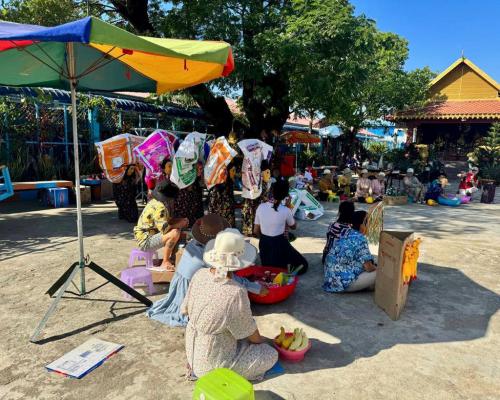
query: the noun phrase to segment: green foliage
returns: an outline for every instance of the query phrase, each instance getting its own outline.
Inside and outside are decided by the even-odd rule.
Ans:
[[[84,16],[79,6],[82,3],[72,0],[14,0],[6,3],[2,11],[2,18],[10,21],[38,25],[51,26],[61,24]]]
[[[487,136],[478,141],[473,152],[473,158],[479,169],[479,174],[481,178],[495,180],[496,182],[500,182],[500,123],[494,123],[490,129]]]
[[[369,142],[366,146],[369,155],[372,159],[376,160],[380,158],[380,156],[381,156],[388,152],[388,148],[386,143],[382,142]]]

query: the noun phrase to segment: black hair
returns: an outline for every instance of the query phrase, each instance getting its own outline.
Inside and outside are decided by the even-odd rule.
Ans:
[[[281,202],[288,196],[289,192],[289,187],[288,183],[284,180],[278,180],[273,186],[272,188],[274,201],[273,208],[276,211],[278,211],[278,208]]]
[[[261,171],[270,170],[270,165],[268,161],[267,160],[263,160],[261,164]]]
[[[174,184],[171,182],[165,181],[160,183],[157,187],[157,191],[162,195],[168,198],[175,199],[177,196],[179,192],[179,188]]]
[[[351,201],[344,201],[339,204],[337,223],[338,222],[347,224],[351,224],[352,222],[353,215],[355,211],[355,206],[353,202]]]
[[[162,161],[161,164],[161,168],[162,172],[163,172],[167,163],[172,161],[169,157],[165,157]]]
[[[352,226],[355,230],[360,231],[360,228],[363,223],[365,220],[367,213],[366,211],[362,210],[357,210],[359,211],[355,211],[352,217]]]

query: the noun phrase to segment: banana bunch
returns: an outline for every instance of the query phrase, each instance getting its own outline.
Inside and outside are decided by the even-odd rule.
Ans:
[[[302,329],[296,328],[292,335],[286,335],[284,327],[280,327],[280,334],[275,340],[276,345],[286,350],[293,351],[298,351],[303,350],[307,348],[309,344],[309,340],[306,334]]]
[[[420,237],[412,242],[407,244],[404,251],[403,260],[402,270],[403,280],[404,284],[408,284],[417,278],[417,267],[419,255],[419,246],[421,242]]]

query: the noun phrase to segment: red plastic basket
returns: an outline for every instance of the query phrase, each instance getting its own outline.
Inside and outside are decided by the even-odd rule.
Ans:
[[[298,277],[296,276],[291,284],[274,288],[269,288],[269,293],[265,296],[261,296],[249,292],[249,297],[251,302],[262,304],[274,304],[283,301],[293,294],[298,282]],[[281,272],[288,273],[286,269],[276,267],[258,266],[252,266],[236,272],[237,275],[241,277],[247,278],[251,276],[259,278],[260,277],[264,277],[267,271],[271,272],[273,274],[277,274]]]

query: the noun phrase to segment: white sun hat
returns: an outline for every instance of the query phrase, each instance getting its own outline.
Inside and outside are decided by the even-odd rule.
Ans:
[[[385,177],[385,173],[383,172],[379,172],[378,175],[380,177]]]
[[[228,228],[223,231],[218,233],[215,239],[211,240],[206,244],[203,259],[207,264],[219,270],[227,272],[235,271],[246,268],[254,263],[257,256],[257,249],[252,245],[244,240],[244,236],[236,229],[232,228]]]
[[[323,172],[324,175],[331,174],[331,170],[329,169],[325,169]]]
[[[411,174],[409,173],[413,174],[414,173],[414,169],[412,168],[408,168],[407,170],[407,174]]]
[[[366,169],[362,169],[361,172],[362,176],[363,174],[367,174],[368,172],[368,170]]]

